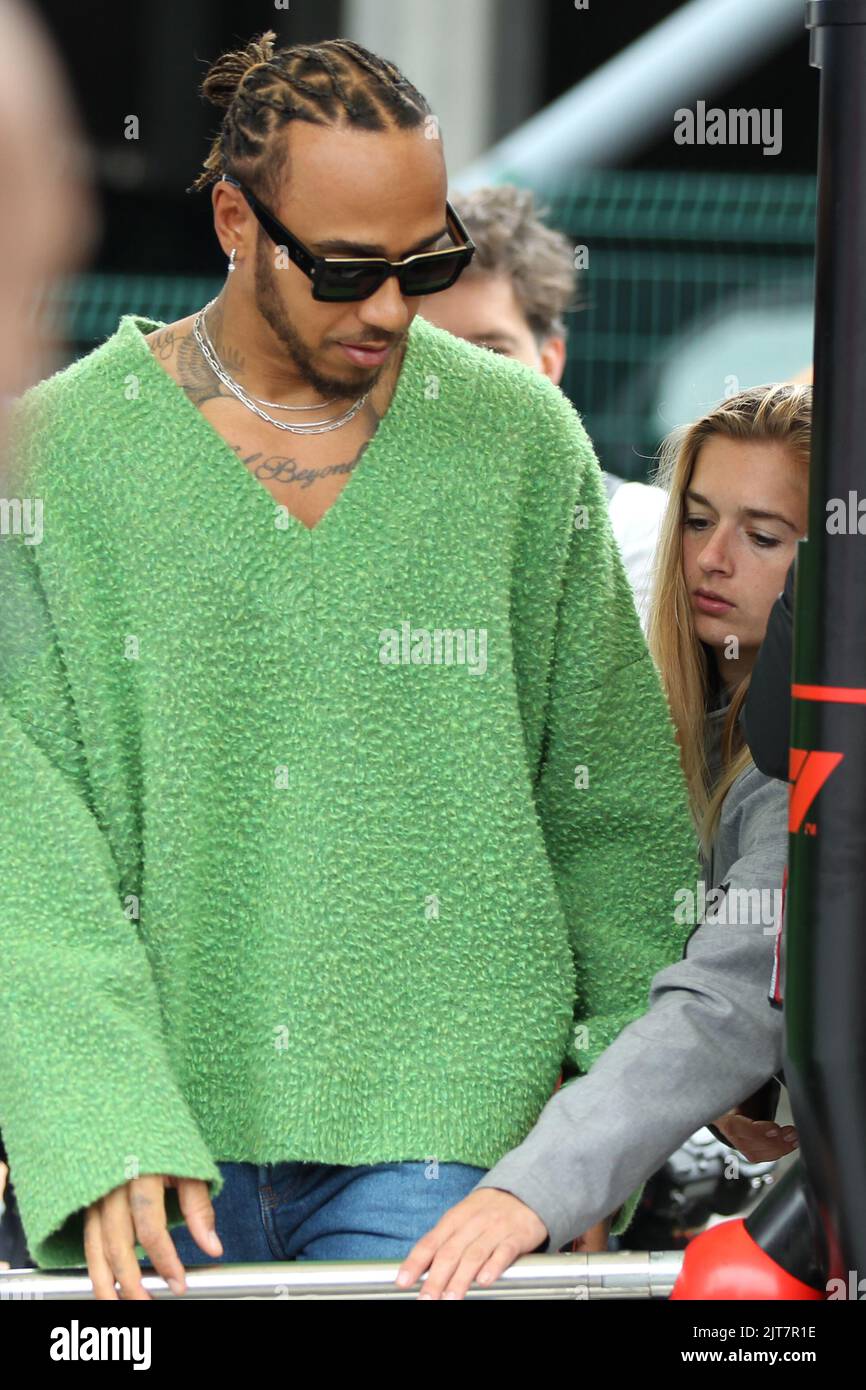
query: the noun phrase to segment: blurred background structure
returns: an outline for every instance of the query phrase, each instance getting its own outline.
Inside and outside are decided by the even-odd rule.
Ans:
[[[236,0],[158,0],[121,12],[106,0],[40,0],[36,5],[64,57],[94,155],[104,219],[103,239],[91,271],[56,290],[52,308],[66,314],[71,355],[87,351],[115,330],[120,314],[135,311],[166,322],[184,316],[218,291],[225,265],[212,231],[210,200],[184,191],[198,171],[218,114],[196,96],[206,64],[224,49],[273,27],[281,44],[347,36],[396,61],[428,98],[439,118],[453,190],[506,180],[537,189],[546,220],[574,242],[584,306],[569,315],[568,365],[562,387],[581,411],[604,468],[630,479],[643,479],[662,435],[739,389],[792,375],[811,360],[818,79],[809,66],[802,0],[648,0],[629,8],[596,0],[398,0],[290,0],[239,5]],[[709,108],[781,112],[781,148],[771,154],[759,143],[677,144],[674,113],[701,101]]]

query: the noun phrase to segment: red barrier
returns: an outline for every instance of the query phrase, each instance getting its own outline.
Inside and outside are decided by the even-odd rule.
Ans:
[[[826,1291],[815,1289],[787,1273],[751,1238],[742,1219],[734,1219],[714,1226],[694,1238],[686,1248],[682,1270],[670,1296],[671,1300],[812,1300],[826,1300]]]

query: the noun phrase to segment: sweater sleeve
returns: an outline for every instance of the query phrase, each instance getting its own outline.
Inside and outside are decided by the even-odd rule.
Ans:
[[[95,813],[75,710],[33,547],[13,534],[0,540],[0,874],[0,1012],[0,1121],[30,1255],[43,1269],[83,1265],[83,1209],[132,1177],[153,1173],[204,1178],[218,1194],[223,1181],[173,1076],[161,1029],[160,1005],[138,926],[123,909],[117,863]],[[182,1221],[175,1189],[166,1189],[169,1224]]]
[[[552,658],[535,801],[566,920],[576,969],[574,1024],[564,1060],[566,1070],[586,1072],[629,1023],[644,1013],[653,976],[681,955],[688,932],[675,918],[676,891],[697,884],[697,848],[671,717],[640,623],[610,524],[601,471],[577,414],[565,399],[556,412],[557,450],[578,462],[578,474],[569,504],[567,549]],[[636,1191],[613,1221],[616,1235],[628,1224],[641,1193]]]
[[[645,1181],[688,1136],[763,1085],[782,1065],[783,1015],[768,1004],[767,987],[772,967],[775,932],[737,906],[694,928],[682,959],[661,970],[652,983],[648,1011],[620,1034],[588,1074],[557,1090],[524,1143],[504,1156],[476,1185],[507,1190],[533,1209],[549,1229],[549,1248],[555,1250],[599,1220],[639,1182]],[[778,891],[787,858],[787,787],[762,778],[752,770],[729,791],[722,817],[739,832],[739,856],[725,876],[726,905],[762,899],[762,890]]]

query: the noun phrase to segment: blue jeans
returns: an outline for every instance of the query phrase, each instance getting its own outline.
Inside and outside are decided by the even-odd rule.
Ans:
[[[269,1165],[246,1163],[219,1163],[225,1186],[213,1202],[216,1228],[225,1252],[219,1260],[199,1248],[184,1223],[169,1231],[184,1266],[220,1263],[251,1263],[298,1260],[404,1260],[417,1240],[439,1221],[440,1217],[473,1189],[487,1169],[456,1163],[431,1164],[415,1161],[349,1166],[290,1161]]]

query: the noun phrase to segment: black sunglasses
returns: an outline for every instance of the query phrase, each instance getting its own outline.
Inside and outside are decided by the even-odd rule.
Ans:
[[[284,248],[290,260],[312,280],[312,298],[324,301],[357,301],[372,296],[390,275],[396,275],[402,292],[406,297],[418,297],[440,292],[452,286],[470,262],[476,249],[457,213],[446,199],[446,220],[452,240],[461,239],[464,244],[447,249],[415,254],[395,263],[383,258],[320,257],[312,254],[235,176],[225,173],[221,176],[228,182],[239,188],[266,234],[279,248]]]

